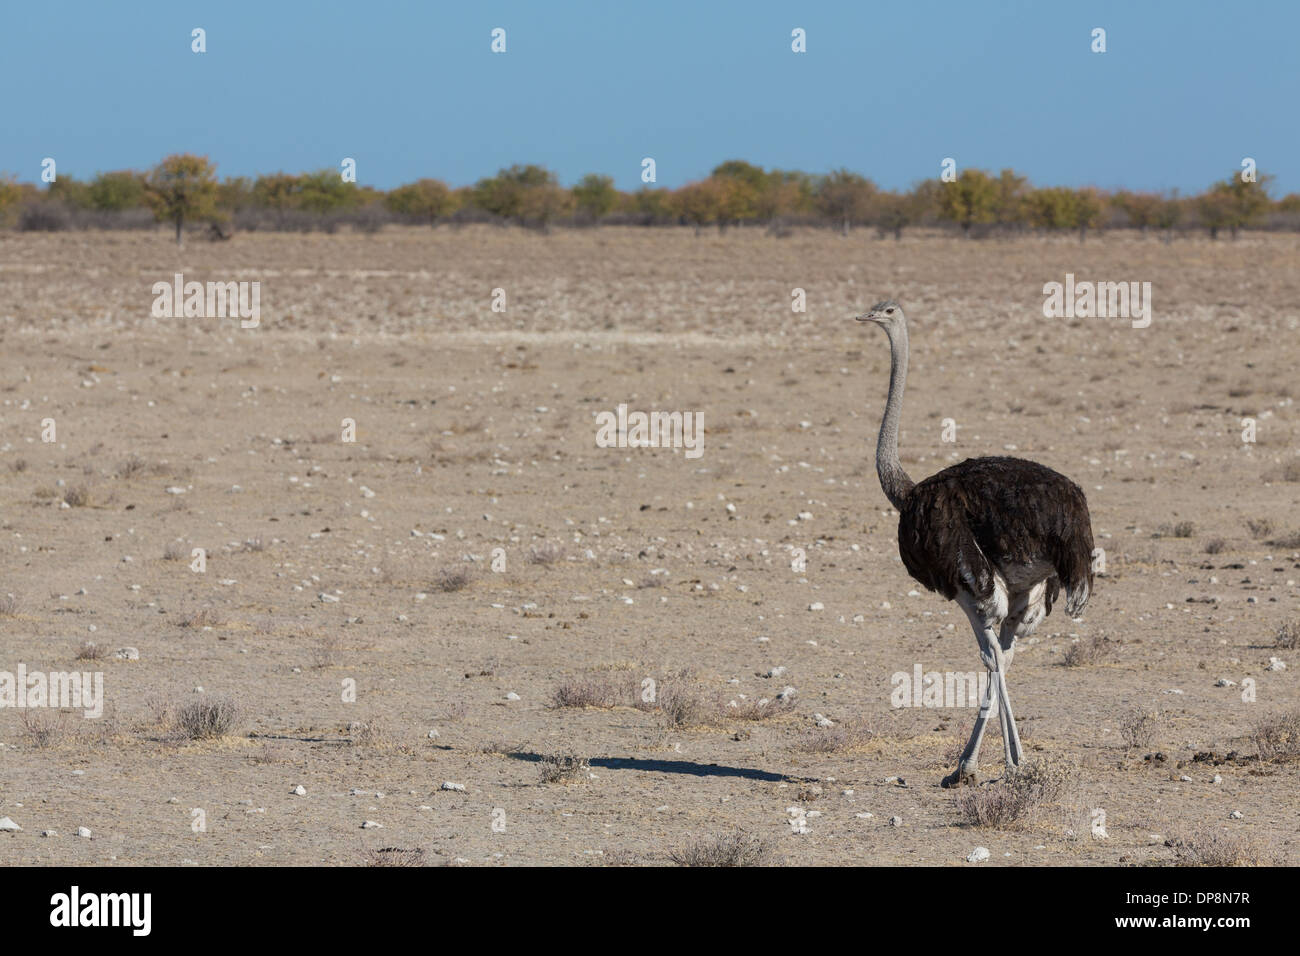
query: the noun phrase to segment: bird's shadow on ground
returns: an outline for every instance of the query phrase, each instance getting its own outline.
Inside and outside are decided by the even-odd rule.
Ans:
[[[615,757],[592,757],[587,760],[590,767],[612,770],[634,770],[705,777],[731,777],[770,782],[811,782],[816,778],[802,778],[774,772],[750,768],[726,766],[714,763],[705,764],[684,760],[650,759]],[[537,763],[546,759],[546,755],[525,751],[512,751],[504,755],[510,758],[533,763]]]

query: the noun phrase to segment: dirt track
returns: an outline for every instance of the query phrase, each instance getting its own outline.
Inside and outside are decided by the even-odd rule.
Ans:
[[[791,864],[961,863],[975,845],[989,847],[992,864],[1171,862],[1164,840],[1179,828],[1223,830],[1279,863],[1300,864],[1296,762],[1256,762],[1252,730],[1265,715],[1297,709],[1300,658],[1272,645],[1300,595],[1300,430],[1294,396],[1300,327],[1300,243],[1292,236],[1164,243],[1135,236],[1000,241],[795,234],[608,229],[549,235],[488,229],[390,229],[374,237],[249,235],[177,251],[164,234],[0,235],[0,593],[16,597],[0,624],[0,670],[103,670],[107,713],[93,721],[68,711],[40,747],[15,711],[0,709],[0,811],[24,829],[0,835],[0,862],[358,864],[376,847],[424,848],[427,862],[594,864],[649,861],[739,827]],[[889,371],[884,335],[847,318],[887,296],[902,300],[912,325],[912,368],[903,415],[902,460],[915,479],[967,456],[1010,452],[1063,471],[1085,488],[1108,567],[1079,623],[1057,610],[1017,654],[1009,688],[1030,754],[1066,758],[1080,771],[1067,798],[1024,827],[972,829],[940,787],[973,710],[890,707],[895,672],[979,670],[975,641],[957,607],[916,589],[897,557],[894,516],[878,486],[871,459]],[[224,319],[152,319],[150,286],[181,271],[187,279],[262,282],[259,328]],[[1042,285],[1064,278],[1152,282],[1153,322],[1044,318]],[[704,453],[596,447],[595,415],[620,405],[702,414]],[[630,706],[647,677],[662,689],[683,669],[724,707],[677,727],[655,706],[552,708],[556,689],[609,682]],[[239,699],[244,715],[236,734],[211,742],[180,741],[156,715],[200,688]],[[1118,720],[1133,707],[1160,713],[1149,745],[1126,749]],[[853,745],[818,753],[813,713],[865,731]],[[591,763],[567,782],[541,783],[541,758],[569,752]],[[792,708],[751,721],[736,713],[781,691],[796,687]],[[1062,666],[1072,642],[1104,639],[1092,664]],[[1001,774],[1001,742],[994,731],[983,748],[986,776]],[[1236,752],[1241,762],[1179,766],[1199,751]],[[73,660],[87,639],[110,652],[102,663]],[[1108,839],[1088,836],[1094,809],[1104,809]],[[206,573],[189,570],[193,547],[207,549]],[[807,314],[790,312],[794,288],[807,290]],[[795,834],[789,807],[817,813]],[[40,441],[45,418],[56,420],[57,443]],[[1244,417],[1256,420],[1257,443],[1242,442]],[[356,420],[356,443],[340,441],[345,418]],[[124,645],[139,648],[139,661],[110,659]],[[792,547],[806,552],[806,571],[791,570]]]

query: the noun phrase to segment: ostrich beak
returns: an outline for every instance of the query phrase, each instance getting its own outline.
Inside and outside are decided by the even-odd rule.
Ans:
[[[874,322],[878,320],[870,313],[865,313],[855,317],[855,321],[862,323],[863,322]]]

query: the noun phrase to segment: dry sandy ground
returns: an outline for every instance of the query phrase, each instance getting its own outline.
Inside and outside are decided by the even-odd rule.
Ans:
[[[615,230],[543,235],[491,228],[389,230],[373,237],[252,235],[177,250],[164,234],[0,235],[0,594],[16,596],[0,618],[0,670],[102,670],[107,706],[101,720],[0,710],[0,811],[23,829],[0,834],[0,863],[359,864],[377,847],[423,849],[426,864],[647,864],[740,829],[788,864],[961,864],[975,845],[988,847],[992,864],[1165,864],[1180,829],[1237,842],[1249,858],[1300,864],[1296,762],[1255,760],[1254,728],[1267,716],[1299,707],[1300,655],[1273,647],[1278,627],[1297,618],[1300,521],[1295,390],[1300,314],[1300,243],[1291,235],[1166,244],[1136,236],[1010,241],[857,235]],[[913,478],[970,455],[1011,452],[1055,466],[1085,488],[1108,566],[1081,621],[1057,609],[1016,657],[1009,686],[1029,752],[1076,768],[1067,793],[1021,825],[974,828],[940,786],[974,710],[890,706],[895,672],[978,670],[975,641],[957,607],[914,587],[896,555],[896,525],[871,464],[889,368],[884,335],[847,319],[887,295],[901,299],[911,317],[913,358],[900,447]],[[260,280],[263,314],[256,330],[226,319],[152,319],[150,286],[180,271],[189,279]],[[1152,282],[1154,321],[1044,319],[1042,284],[1077,278]],[[705,451],[597,448],[595,414],[619,405],[702,413]],[[236,732],[212,742],[181,739],[166,714],[201,689],[242,705]],[[632,707],[646,678],[664,695],[684,668],[712,708],[675,723],[662,701]],[[555,692],[584,684],[618,686],[620,707],[552,707]],[[1149,743],[1127,748],[1120,723],[1129,711],[1157,713]],[[544,757],[585,757],[589,768],[543,783]],[[1002,774],[997,722],[983,749],[985,778]],[[1075,641],[1099,641],[1095,660],[1062,664]],[[111,655],[101,662],[74,659],[88,639]],[[1092,810],[1105,811],[1106,839],[1089,835]],[[206,573],[189,570],[193,547],[208,549]],[[793,288],[807,290],[807,314],[790,310]],[[1258,442],[1243,443],[1241,418],[1256,419]],[[357,442],[341,442],[342,419],[356,419]],[[40,441],[44,418],[56,420],[57,443]],[[494,288],[506,290],[506,312],[491,311]],[[956,422],[956,444],[942,441],[943,419]],[[139,648],[139,660],[110,659],[123,646]],[[1201,751],[1240,760],[1192,763]]]

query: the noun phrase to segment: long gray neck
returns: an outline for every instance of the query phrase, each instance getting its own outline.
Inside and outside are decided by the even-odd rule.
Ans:
[[[901,510],[906,497],[915,484],[902,468],[898,453],[898,439],[901,408],[908,367],[908,340],[906,326],[900,325],[895,333],[887,328],[891,347],[891,371],[888,397],[879,433],[876,455],[876,466],[882,489],[895,508]]]

